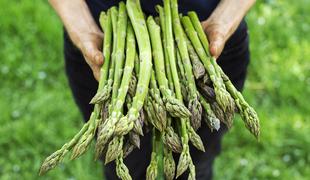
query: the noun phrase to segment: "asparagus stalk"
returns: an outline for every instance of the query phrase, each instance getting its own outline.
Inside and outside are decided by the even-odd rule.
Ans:
[[[114,110],[119,108],[117,107],[123,107],[124,102],[127,94],[129,85],[132,80],[132,75],[134,67],[135,55],[136,55],[135,48],[136,50],[135,43],[136,45],[133,29],[130,22],[129,21],[127,31],[126,52],[126,61],[123,76],[118,95],[118,98],[115,105]],[[106,154],[106,163],[107,163],[115,159],[116,159],[116,169],[118,177],[122,179],[131,179],[128,170],[126,166],[123,162],[123,144],[124,136],[118,136],[113,138],[112,143],[115,141],[117,142],[114,144],[109,145],[108,150]],[[140,146],[140,143],[138,143],[137,146]],[[117,119],[114,121],[116,122],[119,120]],[[113,112],[112,115],[113,117]],[[140,141],[139,137],[138,138]]]
[[[157,129],[160,131],[163,131],[163,125],[161,121],[156,114],[157,114],[153,103],[152,104],[153,100],[149,95],[146,101],[146,109],[149,119],[148,119],[151,124]]]
[[[180,56],[185,72],[186,80],[185,78],[186,83],[186,87],[188,87],[188,107],[192,115],[190,118],[191,124],[196,131],[201,125],[201,118],[202,108],[198,98],[194,75],[193,74],[192,67],[188,52],[186,40],[184,37],[185,36],[180,20],[178,11],[178,7],[177,0],[171,0],[172,15],[173,21],[173,28],[175,37],[179,51]]]
[[[119,5],[119,10],[117,26],[117,34],[116,45],[117,45],[115,53],[115,65],[114,80],[112,92],[112,99],[114,99],[116,100],[118,92],[118,87],[119,89],[120,85],[123,69],[125,57],[125,49],[127,22],[127,16],[126,7],[124,2],[120,2]],[[114,104],[114,102],[111,103]]]
[[[210,58],[209,48],[209,44],[204,31],[202,27],[199,19],[197,15],[194,11],[190,11],[189,13],[188,11],[188,15],[195,29],[203,47],[208,57],[209,56]]]
[[[146,180],[155,180],[157,178],[158,174],[158,160],[157,147],[158,149],[156,142],[156,132],[155,134],[156,129],[154,127],[152,133],[153,131],[152,143],[152,147],[151,160],[149,166],[147,167],[146,176]]]
[[[205,51],[210,58],[209,48],[208,50],[208,48],[209,46],[207,38],[203,30],[197,15],[196,13],[192,11],[193,12],[189,12],[189,17],[190,17],[195,29],[196,29],[198,36],[204,47]],[[233,117],[235,109],[235,105],[232,100],[232,98],[230,98],[229,102],[227,105],[227,109],[224,109],[226,118],[226,122],[231,126],[233,122]],[[221,69],[217,63],[216,64],[215,58],[212,57],[211,60],[212,66],[213,64],[216,73],[218,77],[221,77],[218,79],[222,79],[221,74]]]
[[[200,93],[209,101],[207,102],[212,102],[212,103],[216,101],[216,96],[213,88],[208,85],[200,80],[197,83],[198,88]]]
[[[214,86],[216,96],[216,100],[224,111],[226,112],[230,112],[233,107],[232,99],[230,95],[226,90],[224,83],[222,79],[219,75],[210,61],[210,59],[204,49],[199,39],[191,21],[189,17],[188,16],[184,16],[183,18],[182,16],[182,22],[185,29],[187,35],[191,41],[196,51],[204,65],[208,73],[209,74]]]
[[[101,12],[99,20],[101,26],[104,32],[104,41],[103,45],[104,63],[100,71],[100,79],[97,92],[93,99],[92,99],[90,103],[97,103],[101,101],[102,100],[106,100],[109,93],[107,88],[104,88],[107,82],[109,71],[111,52],[112,32],[112,25],[111,12],[109,9],[107,13]]]
[[[196,170],[195,166],[192,161],[191,161],[189,165],[189,173],[188,180],[196,180],[196,171],[195,168]]]
[[[109,18],[106,22],[108,23],[109,19],[111,20],[112,29],[111,30],[113,34],[113,49],[112,54],[104,51],[105,61],[106,64],[106,58],[108,58],[108,61],[111,61],[108,75],[108,79],[106,83],[101,85],[99,84],[99,88],[101,88],[100,86],[103,86],[102,90],[98,91],[97,92],[90,102],[90,104],[96,104],[101,103],[108,100],[111,96],[110,92],[112,91],[113,80],[114,74],[115,60],[115,56],[116,42],[115,40],[117,36],[116,27],[117,29],[117,18],[118,12],[117,7],[113,6],[108,11]],[[108,40],[112,40],[112,37],[106,37],[108,38],[104,38],[104,43],[108,43],[104,46],[104,50],[105,48],[106,46],[106,49],[110,47],[112,45],[108,45],[112,42],[109,43]],[[109,36],[109,31],[108,29],[104,30],[108,32],[107,35],[105,32],[105,36]],[[101,22],[105,23],[104,18]]]
[[[200,108],[201,110],[201,106],[198,101],[197,89],[196,88],[195,79],[192,71],[192,67],[189,56],[188,51],[187,45],[184,32],[181,24],[178,11],[178,7],[177,0],[171,0],[171,4],[173,24],[173,28],[176,42],[177,42],[178,52],[180,56],[182,63],[185,73],[189,96],[189,104],[197,104],[199,110]],[[191,117],[194,117],[193,112]],[[192,102],[195,101],[197,102]]]
[[[200,101],[205,111],[206,120],[206,124],[208,125],[212,132],[214,128],[216,130],[218,131],[220,127],[220,121],[215,115],[212,109],[211,108],[210,104],[201,96],[203,95],[200,95]]]
[[[109,9],[106,16],[105,16],[104,12],[101,13],[99,21],[104,32],[103,55],[104,53],[104,63],[101,69],[101,75],[98,87],[98,90],[102,88],[101,93],[97,92],[97,93],[90,103],[98,103],[103,101],[107,101],[110,96],[110,93],[113,80],[110,80],[109,76],[111,76],[112,78],[113,71],[110,70],[115,68],[111,66],[111,53],[112,49],[111,45],[112,41],[112,21],[111,12],[112,8],[110,9]],[[104,122],[107,118],[109,113],[108,112],[108,102],[103,102],[102,104],[101,117],[98,126],[98,133],[100,130]],[[100,98],[96,98],[96,96],[98,97]]]
[[[94,110],[90,117],[90,124],[87,131],[85,132],[73,149],[73,153],[72,154],[71,159],[74,159],[80,156],[84,153],[85,153],[89,146],[94,136],[98,126],[99,125],[101,120],[100,113],[102,107],[98,104],[96,104],[94,108]],[[109,17],[107,17],[106,24],[102,24],[107,27],[102,28],[108,30],[106,31],[111,31],[111,25],[107,24],[110,23],[113,27],[113,21],[115,25],[115,19],[113,19],[113,14],[114,16],[117,11],[115,7],[111,8],[111,12],[109,13]],[[110,85],[111,87],[113,81],[109,80],[105,87],[101,84],[98,88],[98,92],[99,92],[106,88],[111,90]],[[109,75],[113,76],[114,64],[114,60],[112,60],[112,65],[111,69],[112,69]],[[107,37],[107,39],[105,42],[109,48],[109,46],[111,38]],[[109,60],[110,56],[108,51],[109,50],[107,47],[106,51],[108,53],[104,55],[109,57],[107,57]],[[108,95],[103,97],[108,98],[110,93],[108,89]],[[108,32],[106,36],[110,36],[112,36]],[[104,20],[105,18],[104,13],[102,17]],[[102,69],[107,67],[108,66],[103,66]],[[107,77],[105,74],[103,78]],[[121,4],[120,2],[120,6],[121,8]],[[111,19],[111,23],[109,19]]]
[[[170,150],[177,153],[181,153],[182,151],[182,147],[181,140],[177,133],[175,133],[173,128],[170,126],[166,128],[163,139],[163,142],[169,150]],[[171,121],[171,119],[168,120]],[[169,116],[168,118],[170,118]]]
[[[135,57],[135,73],[138,77],[139,75],[140,66],[140,62],[138,54],[138,52]]]
[[[161,128],[159,129],[158,130],[162,132],[163,131],[166,129],[167,124],[166,117],[167,117],[166,110],[164,106],[164,104],[160,95],[160,92],[157,86],[155,75],[154,71],[152,71],[150,87],[149,94],[149,96],[151,99],[150,103],[151,102],[154,109],[155,115],[159,123]]]
[[[176,61],[175,52],[174,41],[173,37],[172,20],[171,15],[170,0],[164,0],[164,4],[165,22],[165,30],[166,46],[171,73],[175,91],[177,99],[181,100],[183,99],[182,97],[179,79],[177,71]]]
[[[96,104],[92,113],[89,120],[89,124],[86,131],[80,136],[79,140],[75,144],[71,158],[72,159],[74,159],[78,157],[84,153],[88,148],[91,141],[94,136],[99,123],[101,118],[100,119],[100,114],[101,106],[97,104]],[[101,14],[101,20],[102,24],[107,31],[111,32],[110,20],[110,16],[111,15],[107,16],[105,14]],[[107,76],[107,72],[106,72],[109,66],[107,65],[108,66],[103,66],[100,71],[105,71],[102,75],[102,80],[100,85],[98,88],[98,92],[99,92],[103,89],[103,85],[105,80]],[[108,47],[111,44],[107,41],[112,39],[108,37],[112,35],[109,33],[106,34],[108,40],[104,43],[107,43]],[[109,48],[105,50],[109,59]]]
[[[172,151],[168,150],[170,149],[164,148],[164,171],[165,179],[169,180],[173,180],[175,176],[175,168],[176,170],[175,160],[174,162]]]
[[[98,158],[101,153],[102,150],[107,141],[111,138],[114,132],[115,126],[115,125],[121,117],[122,113],[123,107],[128,90],[131,79],[134,66],[134,60],[136,52],[135,51],[136,47],[135,46],[135,40],[134,33],[132,27],[130,23],[128,23],[127,33],[126,48],[126,61],[124,69],[124,71],[122,79],[121,84],[118,90],[118,95],[116,99],[114,100],[115,104],[113,106],[113,110],[110,117],[104,124],[104,126],[99,134],[98,139],[96,145],[96,157]],[[122,3],[120,3],[120,12],[125,11],[125,5]],[[113,95],[112,97],[112,103],[113,101]]]
[[[120,157],[116,159],[116,172],[118,177],[123,180],[132,180],[131,176],[130,176],[128,168],[126,166],[123,161],[123,152],[120,152],[122,153],[118,156]]]
[[[44,160],[40,168],[39,173],[40,176],[44,175],[45,173],[54,168],[60,163],[62,162],[66,154],[73,148],[80,138],[86,131],[87,130],[90,123],[90,121],[84,124],[84,125],[81,129],[69,142],[64,144],[60,149],[53,153]]]
[[[193,73],[196,79],[200,79],[201,78],[206,74],[205,69],[202,63],[199,58],[199,57],[195,51],[194,47],[193,46],[187,36],[183,33],[185,38],[188,50],[188,51],[192,65],[193,71]]]
[[[199,150],[203,152],[205,152],[204,144],[203,143],[199,135],[198,135],[190,124],[188,120],[187,122],[187,129],[190,142]]]
[[[182,92],[186,98],[184,98],[188,103],[188,107],[192,113],[191,112],[192,116],[190,118],[190,122],[195,131],[201,126],[202,108],[198,98],[198,92],[195,84],[195,91],[193,92],[190,91],[190,87],[188,85],[187,76],[185,73],[183,64],[180,59],[181,59],[179,51],[177,51],[177,55],[178,63],[180,71],[182,82]],[[194,97],[193,95],[190,94],[194,93]],[[197,98],[198,101],[195,100]],[[184,94],[183,92],[184,90]]]
[[[135,147],[140,148],[140,138],[139,134],[133,131],[129,132],[128,137],[130,138],[128,138],[130,143],[135,146]],[[131,109],[130,108],[132,104],[132,98],[128,90],[128,93],[126,97],[127,107],[127,109]],[[143,114],[144,113],[140,114],[139,118],[142,116],[140,115],[144,116]],[[142,118],[144,118],[143,116]]]
[[[125,137],[121,136],[119,137],[114,137],[109,143],[106,154],[105,159],[105,164],[106,164],[116,159],[118,158],[116,157],[120,157],[119,156],[123,151],[123,138]]]
[[[185,72],[181,59],[180,54],[177,49],[176,53],[178,68],[178,74],[180,78],[180,82],[182,95],[185,102],[188,102],[189,100],[188,86],[187,85]]]
[[[165,30],[167,46],[168,58],[170,64],[170,68],[173,80],[174,87],[177,99],[181,101],[183,100],[182,93],[181,95],[181,90],[176,64],[175,49],[173,40],[172,23],[171,13],[170,0],[164,0],[165,23]],[[182,118],[180,120],[181,132],[182,136],[181,140],[182,140],[183,149],[181,153],[177,168],[177,172],[176,177],[180,176],[188,167],[189,161],[191,161],[190,154],[189,155],[188,137],[186,123],[186,119]]]
[[[85,132],[81,137],[77,143],[74,147],[72,151],[71,160],[75,159],[85,153],[88,149],[92,140],[95,135],[100,119],[100,107],[97,103],[94,108],[94,110],[91,114],[90,119],[89,118],[90,123],[87,130]]]
[[[152,54],[150,40],[143,13],[137,3],[133,0],[127,0],[127,10],[135,32],[137,41],[138,43],[141,66],[139,74],[137,88],[137,92],[133,100],[133,104],[126,116],[122,118],[115,131],[119,134],[127,134],[134,126],[134,122],[139,118],[139,112],[143,106],[146,97],[148,92],[148,87],[150,80],[151,76],[152,60]]]
[[[166,179],[173,179],[175,175],[175,163],[171,151],[180,153],[182,152],[182,148],[181,141],[177,134],[171,126],[171,117],[167,116],[167,127],[164,133],[163,138],[163,143],[164,143],[166,147],[164,159],[164,171]],[[165,50],[164,51],[164,63],[160,58],[156,59],[156,57],[154,57],[155,63],[155,67],[156,73],[157,71],[161,72],[165,70],[161,70],[165,68],[168,81],[168,88],[164,86],[165,84],[162,79],[162,78],[157,77],[158,72],[156,75],[156,77],[159,84],[160,88],[161,91],[165,91],[165,89],[170,90],[169,94],[167,94],[168,97],[172,97],[174,96],[173,92],[174,88],[168,55],[167,48],[160,48]],[[157,5],[156,8],[159,14],[160,19],[160,23],[162,35],[162,40],[164,47],[166,47],[166,40],[167,42],[165,24],[164,10],[161,6]],[[165,98],[165,92],[162,92],[162,93]],[[160,67],[165,64],[165,67]],[[167,106],[165,107],[169,109]]]
[[[165,69],[164,64],[164,56],[162,44],[160,40],[162,39],[160,33],[160,27],[155,23],[154,18],[150,16],[147,21],[147,23],[150,35],[152,47],[154,62],[155,69],[157,81],[159,85],[159,88],[163,96],[163,99],[165,103],[165,106],[167,110],[172,116],[183,117],[188,117],[190,114],[186,107],[179,101],[175,98],[173,97],[172,92],[169,88],[168,81],[166,77]]]
[[[245,125],[254,136],[258,139],[260,134],[260,125],[258,116],[255,110],[246,102],[241,93],[237,90],[229,79],[225,74],[219,66],[218,69],[220,72],[225,84],[227,89],[232,96],[236,105],[243,120],[245,124]]]

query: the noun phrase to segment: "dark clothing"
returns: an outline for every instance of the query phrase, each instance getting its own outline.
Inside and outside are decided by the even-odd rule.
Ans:
[[[72,44],[66,32],[64,35],[64,48],[66,72],[68,77],[70,86],[75,100],[83,115],[85,121],[87,121],[93,109],[93,106],[89,104],[90,99],[95,95],[98,84],[79,50]],[[224,72],[228,75],[236,87],[241,90],[244,84],[247,66],[249,62],[249,53],[247,29],[245,22],[243,21],[237,30],[228,41],[225,46],[224,50],[218,60],[219,65],[223,68]],[[203,122],[201,127],[198,131],[198,133],[204,142],[206,153],[201,152],[191,146],[190,150],[196,169],[197,180],[207,180],[212,178],[212,167],[215,157],[220,153],[222,136],[227,129],[222,124],[220,131],[211,133],[208,127]],[[134,180],[141,180],[145,179],[145,174],[148,163],[149,164],[151,153],[151,138],[150,133],[142,137],[140,150],[135,150],[125,159],[125,163],[129,169],[130,173]],[[195,10],[199,15],[202,20],[206,19],[217,5],[218,1],[216,0],[194,0],[179,0],[179,4],[180,11],[185,13],[188,10]],[[112,5],[117,4],[118,0],[88,0],[87,2],[94,17],[97,21],[101,10],[106,10]],[[162,2],[160,1],[143,0],[141,3],[146,13],[154,14],[154,5]],[[105,168],[106,179],[111,180],[118,179],[116,175],[114,163],[110,163]],[[178,179],[187,179],[187,174],[185,174]]]

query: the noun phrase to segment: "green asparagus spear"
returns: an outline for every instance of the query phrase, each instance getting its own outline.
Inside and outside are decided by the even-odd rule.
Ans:
[[[84,125],[78,133],[67,143],[63,145],[61,149],[58,150],[46,158],[42,164],[40,168],[39,173],[40,176],[44,174],[50,170],[54,168],[60,163],[62,162],[66,154],[73,148],[80,138],[86,131],[87,130],[90,123],[90,121],[84,124]]]
[[[122,137],[114,137],[109,143],[105,158],[105,164],[106,164],[116,159],[117,159],[118,155],[119,157],[120,155],[123,151],[123,140],[124,136],[120,136]]]
[[[174,162],[172,151],[168,150],[170,149],[164,148],[164,171],[165,179],[169,180],[173,180],[175,175],[175,167],[176,169],[175,160]]]
[[[226,90],[224,83],[222,79],[218,74],[210,60],[199,39],[191,21],[189,17],[187,16],[183,16],[182,18],[182,22],[185,29],[185,31],[187,35],[191,41],[196,51],[204,65],[206,69],[208,74],[209,74],[214,86],[216,96],[216,100],[224,111],[226,112],[230,112],[231,108],[233,107],[232,103],[232,99],[230,95]]]
[[[136,76],[139,76],[140,64],[139,56],[137,52],[136,54],[135,59],[135,72]]]
[[[177,42],[178,49],[178,53],[180,54],[181,61],[185,71],[186,83],[186,87],[188,87],[188,107],[192,115],[190,118],[191,122],[191,124],[196,131],[200,126],[201,124],[201,118],[202,108],[198,98],[194,75],[193,74],[192,67],[189,56],[187,46],[186,39],[183,37],[185,36],[180,20],[178,11],[178,7],[177,0],[171,0],[172,17],[173,21],[173,28],[176,42]]]
[[[78,157],[84,153],[88,148],[94,136],[98,126],[101,120],[100,114],[102,106],[97,104],[96,104],[92,113],[89,120],[90,124],[85,132],[81,137],[78,142],[73,149],[73,153],[72,154],[71,159],[74,159]],[[110,50],[111,32],[112,32],[111,27],[111,12],[109,11],[107,17],[105,14],[101,14],[101,26],[102,24],[104,30],[107,31],[106,35],[106,39],[104,43],[108,46],[104,48],[105,53],[106,51],[105,57],[108,59],[107,64],[109,63],[111,48]],[[109,67],[109,65],[104,65],[101,69],[102,73],[102,77],[101,84],[99,84],[98,91],[96,92],[99,92],[103,90],[105,81],[107,79],[108,73],[107,71]]]
[[[201,78],[206,74],[205,69],[201,61],[200,61],[199,57],[195,51],[195,50],[192,44],[186,35],[184,35],[184,39],[185,38],[188,50],[188,51],[192,65],[193,71],[193,73],[196,79],[200,79]]]
[[[71,160],[75,159],[85,153],[88,149],[95,135],[100,119],[100,107],[97,103],[94,108],[94,110],[91,114],[90,119],[89,118],[90,123],[87,130],[86,131],[81,137],[78,142],[74,147],[72,151]]]
[[[189,100],[189,94],[188,92],[189,90],[187,85],[185,72],[182,61],[181,60],[180,54],[177,49],[176,52],[176,56],[178,67],[178,74],[180,78],[180,82],[182,95],[185,102],[188,102]]]
[[[157,81],[159,85],[159,88],[163,96],[163,99],[165,103],[165,106],[167,110],[171,115],[181,117],[187,117],[190,115],[188,110],[187,109],[182,103],[172,96],[172,92],[169,88],[168,81],[166,77],[165,69],[164,64],[164,56],[160,33],[160,27],[155,23],[154,19],[150,16],[147,21],[147,23],[150,35],[152,47],[156,77]]]
[[[125,47],[126,37],[127,27],[127,23],[128,15],[127,17],[126,7],[124,2],[120,2],[119,5],[119,10],[117,26],[117,37],[116,42],[115,61],[115,67],[114,78],[112,94],[112,99],[116,100],[118,93],[118,88],[119,90],[122,75],[125,58]],[[115,102],[112,102],[113,106]]]
[[[152,147],[151,160],[149,166],[147,167],[146,176],[146,180],[155,180],[158,175],[158,160],[157,156],[158,156],[156,149],[157,149],[156,144],[156,137],[155,133],[156,129],[154,128],[153,127],[152,136],[153,134],[152,141]]]
[[[113,47],[112,56],[110,53],[104,52],[104,56],[107,56],[108,60],[112,62],[108,63],[110,64],[108,76],[108,80],[107,81],[102,89],[103,90],[98,91],[95,96],[94,96],[90,102],[90,104],[97,104],[106,101],[110,98],[113,84],[114,73],[115,61],[115,56],[116,42],[115,40],[117,36],[116,27],[117,29],[117,20],[118,12],[117,7],[113,6],[108,11],[109,19],[111,19],[112,30],[111,28],[111,30],[113,34]],[[107,37],[108,38],[104,38],[104,43],[110,43],[107,41],[112,39],[108,37]],[[112,45],[107,45],[107,49],[110,46]],[[105,34],[105,36],[109,35],[110,34]],[[108,31],[110,30],[106,30],[104,31]]]
[[[123,154],[122,152],[116,160],[116,172],[118,177],[123,180],[132,180],[131,176],[130,176],[128,168],[126,166],[123,161]]]
[[[258,116],[256,112],[244,99],[241,93],[237,90],[229,79],[222,70],[220,67],[219,70],[221,74],[227,89],[234,99],[236,105],[243,120],[245,124],[245,125],[253,135],[257,138],[259,138],[260,132],[260,125]]]
[[[172,74],[174,87],[177,99],[181,101],[183,100],[183,96],[182,98],[180,83],[177,71],[175,55],[175,49],[173,39],[172,23],[171,10],[170,0],[164,0],[165,23],[165,31],[167,40],[167,46],[168,58],[170,65],[171,72]],[[180,120],[180,127],[182,136],[181,140],[182,140],[183,149],[181,153],[177,168],[177,173],[176,177],[180,176],[188,167],[188,165],[191,160],[189,152],[188,139],[187,129],[186,124],[186,119],[182,118]],[[175,4],[172,5],[175,6]]]
[[[152,102],[157,119],[159,120],[162,125],[162,127],[161,131],[163,131],[167,126],[167,120],[166,122],[167,117],[166,110],[159,91],[155,77],[155,73],[153,69],[152,72],[150,86],[149,94],[152,99]]]
[[[215,115],[212,109],[211,108],[210,104],[201,96],[203,95],[200,95],[200,101],[205,111],[206,121],[207,124],[211,130],[212,132],[214,128],[216,130],[218,131],[220,127],[220,121]]]
[[[189,173],[188,180],[196,180],[196,171],[195,168],[196,170],[195,166],[192,161],[191,161],[189,165]]]
[[[174,129],[170,126],[166,128],[163,139],[163,142],[168,149],[172,151],[177,153],[181,153],[182,151],[182,147],[181,140],[178,135],[178,134],[174,132]],[[171,120],[172,119],[168,120],[171,121]],[[169,116],[168,118],[170,118]]]
[[[184,66],[181,60],[180,53],[179,49],[177,52],[177,58],[179,67],[179,71],[181,75],[182,84],[181,82],[182,93],[185,95],[186,95],[184,99],[188,102],[188,107],[191,112],[192,116],[190,118],[190,122],[192,126],[195,130],[196,131],[201,125],[202,108],[198,98],[198,92],[195,84],[195,91],[191,90],[187,79],[188,79],[186,74]]]
[[[146,24],[141,7],[139,7],[135,0],[127,0],[127,10],[135,32],[137,41],[138,43],[141,66],[139,74],[137,88],[137,92],[133,100],[133,104],[129,111],[127,115],[120,120],[116,130],[117,134],[127,134],[134,126],[134,122],[139,118],[139,112],[143,106],[146,96],[148,92],[148,87],[150,80],[151,76],[152,62],[152,54],[150,40]]]
[[[97,93],[91,101],[90,104],[102,102],[100,101],[105,100],[106,100],[108,95],[110,94],[107,88],[103,88],[107,83],[108,76],[109,72],[110,60],[111,55],[112,29],[112,24],[111,13],[110,9],[106,15],[104,12],[101,12],[99,20],[101,26],[104,32],[103,55],[104,53],[104,63],[100,71],[100,79]]]
[[[189,13],[188,11],[188,15],[194,27],[201,42],[201,44],[202,44],[207,55],[210,57],[209,48],[209,44],[204,31],[202,27],[199,19],[197,15],[194,11],[190,11]]]
[[[123,107],[128,90],[129,84],[131,80],[133,70],[134,66],[134,60],[136,52],[135,51],[136,47],[135,46],[135,40],[134,33],[132,27],[130,23],[128,23],[127,33],[126,48],[126,61],[124,69],[123,78],[122,76],[121,84],[118,90],[118,95],[113,101],[113,95],[112,98],[112,103],[114,101],[113,110],[109,119],[104,123],[104,127],[103,128],[99,134],[96,145],[96,157],[98,158],[104,146],[114,133],[115,125],[118,121],[121,118],[122,114]],[[125,4],[120,3],[120,8],[119,10],[121,14],[123,12],[121,11],[126,11],[125,6]],[[120,18],[122,17],[121,15]]]

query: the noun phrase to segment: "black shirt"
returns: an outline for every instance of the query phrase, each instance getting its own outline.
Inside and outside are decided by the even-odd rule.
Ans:
[[[198,15],[201,21],[206,20],[210,15],[216,7],[220,1],[221,0],[178,0],[178,2],[179,12],[185,14],[189,11],[195,11]],[[86,2],[92,14],[92,15],[99,26],[99,16],[101,11],[105,11],[108,9],[112,6],[117,6],[118,4],[121,0],[87,0]],[[226,47],[228,47],[235,46],[241,38],[245,36],[247,32],[246,22],[243,19],[236,31],[228,41],[227,40]],[[141,4],[143,10],[146,14],[155,16],[159,14],[155,11],[155,6],[159,4],[161,5],[163,4],[163,0],[140,0]]]

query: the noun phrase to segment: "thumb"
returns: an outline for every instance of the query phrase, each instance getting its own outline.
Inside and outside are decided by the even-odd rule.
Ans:
[[[221,29],[219,25],[215,24],[205,24],[204,29],[209,41],[209,49],[211,56],[218,58],[222,52],[225,44],[225,34],[222,29]]]
[[[84,43],[83,47],[82,52],[88,64],[91,65],[89,64],[100,66],[103,64],[103,54],[99,49],[96,44],[95,44],[92,42],[84,42]]]
[[[100,69],[103,63],[103,54],[97,47],[94,43],[90,42],[84,42],[83,47],[81,50],[84,57],[88,65],[89,65],[92,70],[94,76],[97,81],[99,81],[100,75]]]

